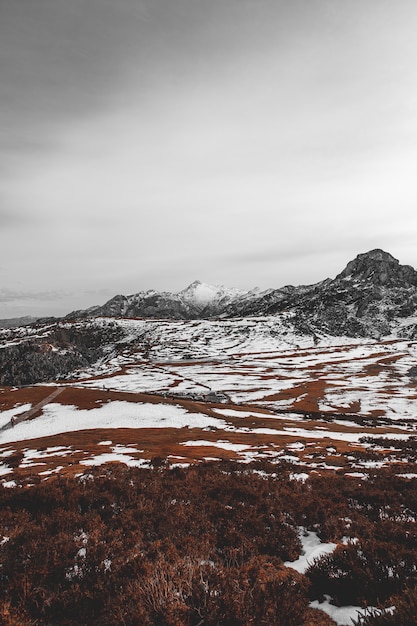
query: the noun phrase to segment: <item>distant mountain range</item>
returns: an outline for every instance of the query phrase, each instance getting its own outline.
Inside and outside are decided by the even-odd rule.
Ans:
[[[24,316],[24,317],[1,319],[0,320],[0,328],[11,328],[23,326],[28,325],[35,322],[40,318],[28,316]]]
[[[403,326],[413,333],[416,320],[410,319],[417,312],[417,271],[408,265],[402,265],[390,254],[379,248],[359,255],[347,264],[344,270],[333,279],[328,278],[313,285],[287,286],[277,289],[244,291],[209,285],[196,281],[178,293],[160,292],[152,290],[126,296],[118,295],[102,305],[71,313],[64,319],[76,319],[101,316],[137,318],[194,319],[224,318],[286,314],[297,331],[308,334],[323,333],[335,335],[374,337],[389,335],[393,330]]]

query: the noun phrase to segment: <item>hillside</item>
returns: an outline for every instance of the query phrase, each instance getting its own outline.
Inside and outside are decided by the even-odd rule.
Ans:
[[[37,321],[38,318],[33,317],[29,316],[24,316],[24,317],[1,319],[0,320],[0,328],[9,328],[18,327],[31,324]]]
[[[158,624],[182,626],[241,624],[317,626],[351,625],[353,619],[363,626],[405,626],[416,605],[416,521],[417,401],[416,272],[381,250],[357,256],[338,276],[315,285],[247,293],[195,283],[181,293],[121,296],[100,307],[59,320],[45,320],[17,328],[0,329],[0,535],[0,563],[8,578],[0,604],[0,622],[10,626],[35,624]],[[48,546],[51,534],[61,543],[61,566]],[[31,563],[14,557],[30,549],[36,557]],[[365,606],[381,607],[365,617],[360,617]],[[62,503],[72,511],[63,525]],[[132,586],[132,572],[141,582]],[[41,572],[35,561],[46,562]]]

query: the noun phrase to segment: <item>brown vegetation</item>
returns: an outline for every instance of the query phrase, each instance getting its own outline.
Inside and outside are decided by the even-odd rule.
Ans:
[[[388,471],[377,471],[366,481],[356,481],[340,476],[312,476],[306,483],[290,480],[289,468],[261,462],[247,466],[226,462],[170,469],[156,459],[152,470],[135,469],[116,464],[90,470],[78,478],[58,477],[42,483],[37,475],[27,476],[16,489],[0,488],[0,623],[7,625],[82,625],[247,626],[328,626],[334,622],[318,611],[310,609],[308,600],[330,595],[335,603],[396,604],[398,608],[386,623],[379,615],[359,623],[368,626],[411,624],[394,616],[411,614],[416,602],[417,498],[414,481],[404,481]],[[301,526],[317,531],[323,539],[338,542],[336,551],[314,562],[304,576],[284,566],[283,561],[295,560],[301,551],[297,528]]]

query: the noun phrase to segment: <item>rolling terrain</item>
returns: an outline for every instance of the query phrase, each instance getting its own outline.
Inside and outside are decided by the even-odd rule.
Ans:
[[[148,320],[97,318],[88,322],[91,336],[109,337],[104,354],[96,361],[55,380],[21,387],[5,386],[1,388],[0,439],[3,477],[11,480],[14,472],[35,466],[45,472],[77,472],[86,465],[113,460],[136,464],[146,464],[156,457],[163,457],[171,463],[186,463],[204,459],[232,458],[246,461],[259,458],[292,462],[295,472],[323,471],[366,472],[367,468],[395,463],[399,474],[410,474],[412,468],[402,446],[417,435],[415,409],[417,394],[416,380],[417,341],[395,337],[378,340],[343,337],[311,337],[288,332],[288,320],[270,316],[228,320]],[[77,359],[69,346],[54,346],[51,335],[75,336],[86,323],[62,321],[58,326],[25,329],[20,340],[15,335],[3,345],[36,345],[43,353],[54,355],[62,365],[62,358]],[[23,454],[21,463],[13,469],[7,464],[7,458]],[[56,388],[60,395],[50,397]]]
[[[148,485],[153,527],[140,554],[133,545],[113,571],[116,588],[130,589],[132,576],[124,571],[127,562],[145,558],[147,566],[137,565],[147,585],[166,584],[169,571],[171,589],[157,609],[142,587],[135,590],[148,624],[222,624],[228,610],[233,623],[293,624],[308,626],[327,626],[352,624],[405,626],[404,616],[414,612],[416,572],[414,543],[417,508],[414,499],[417,452],[417,286],[416,272],[380,250],[357,256],[336,278],[313,285],[247,293],[195,283],[179,294],[120,296],[105,305],[59,319],[45,319],[26,326],[0,329],[0,481],[4,503],[0,553],[9,572],[10,594],[0,604],[0,618],[5,624],[56,623],[138,624],[138,605],[121,606],[113,589],[105,591],[117,615],[102,617],[103,598],[92,608],[89,597],[101,598],[114,557],[104,556],[114,540],[107,537],[109,519],[127,533],[119,514],[128,505],[142,516],[144,501],[128,494],[118,500],[128,485]],[[58,562],[48,546],[47,521],[36,499],[57,510],[62,489],[72,493],[70,503],[89,501],[84,513],[76,503],[70,519],[78,520],[66,539],[67,563],[59,589],[53,592],[50,581],[39,592],[38,577],[49,576]],[[27,534],[40,533],[38,545],[52,560],[46,573],[33,570],[33,591],[12,594],[22,577],[14,568],[22,514],[24,523],[36,525]],[[181,509],[180,516],[190,526],[188,540],[196,552],[182,555],[183,535],[175,513],[164,521],[156,521],[183,499],[183,481],[188,484],[190,513]],[[69,590],[78,595],[80,621],[59,621]],[[249,516],[236,533],[233,526],[240,517],[240,499],[223,500],[227,489],[234,493],[236,481],[241,481],[245,515]],[[257,573],[245,599],[222,607],[219,601],[245,586],[249,570]],[[262,544],[277,515],[276,531],[290,533],[282,545]],[[257,583],[270,575],[274,586],[273,619],[266,614],[266,587]],[[20,487],[36,486],[35,504],[24,504],[28,515],[21,513]],[[266,484],[278,498],[261,529],[256,521],[267,508]],[[193,544],[195,535],[206,530],[213,529],[207,554]],[[89,516],[101,497],[94,490],[109,489],[108,499],[98,510],[103,519]],[[91,528],[84,537],[96,537],[99,552],[90,551],[78,526]],[[248,548],[248,535],[256,528],[261,535],[259,551]],[[196,587],[182,595],[180,617],[178,584],[185,589],[187,575]],[[93,582],[102,578],[103,588],[89,591],[87,570]],[[214,511],[221,511],[219,528],[211,521]],[[285,598],[287,613],[283,613],[276,598]],[[226,551],[221,535],[233,536]],[[10,535],[9,510],[17,526]],[[165,546],[166,531],[176,546]],[[259,594],[259,604],[251,605],[253,593]],[[78,542],[75,558],[70,550],[73,541]],[[199,519],[200,504],[210,500]],[[51,598],[33,601],[40,593]],[[203,584],[205,603],[199,601]],[[86,553],[93,560],[87,569]],[[92,496],[85,496],[89,483]]]

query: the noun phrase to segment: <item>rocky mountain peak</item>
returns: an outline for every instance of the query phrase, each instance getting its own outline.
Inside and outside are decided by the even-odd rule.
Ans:
[[[220,287],[203,283],[197,279],[186,288],[178,294],[178,295],[186,300],[190,300],[196,303],[201,304],[207,304],[217,297],[219,292],[221,289]]]
[[[177,295],[183,295],[188,296],[193,294],[205,286],[200,280],[195,280],[185,288],[177,293],[179,294]]]
[[[227,288],[223,286],[204,283],[198,280],[196,280],[185,289],[177,294],[185,303],[190,303],[200,308],[210,305],[215,305],[219,302],[233,300],[238,297],[247,293],[236,289]]]
[[[395,287],[404,287],[417,286],[417,273],[410,265],[401,265],[398,260],[388,253],[380,249],[375,249],[368,252],[357,255],[357,257],[348,263],[344,270],[336,277],[336,281],[342,279],[361,281],[373,284],[378,286]]]

